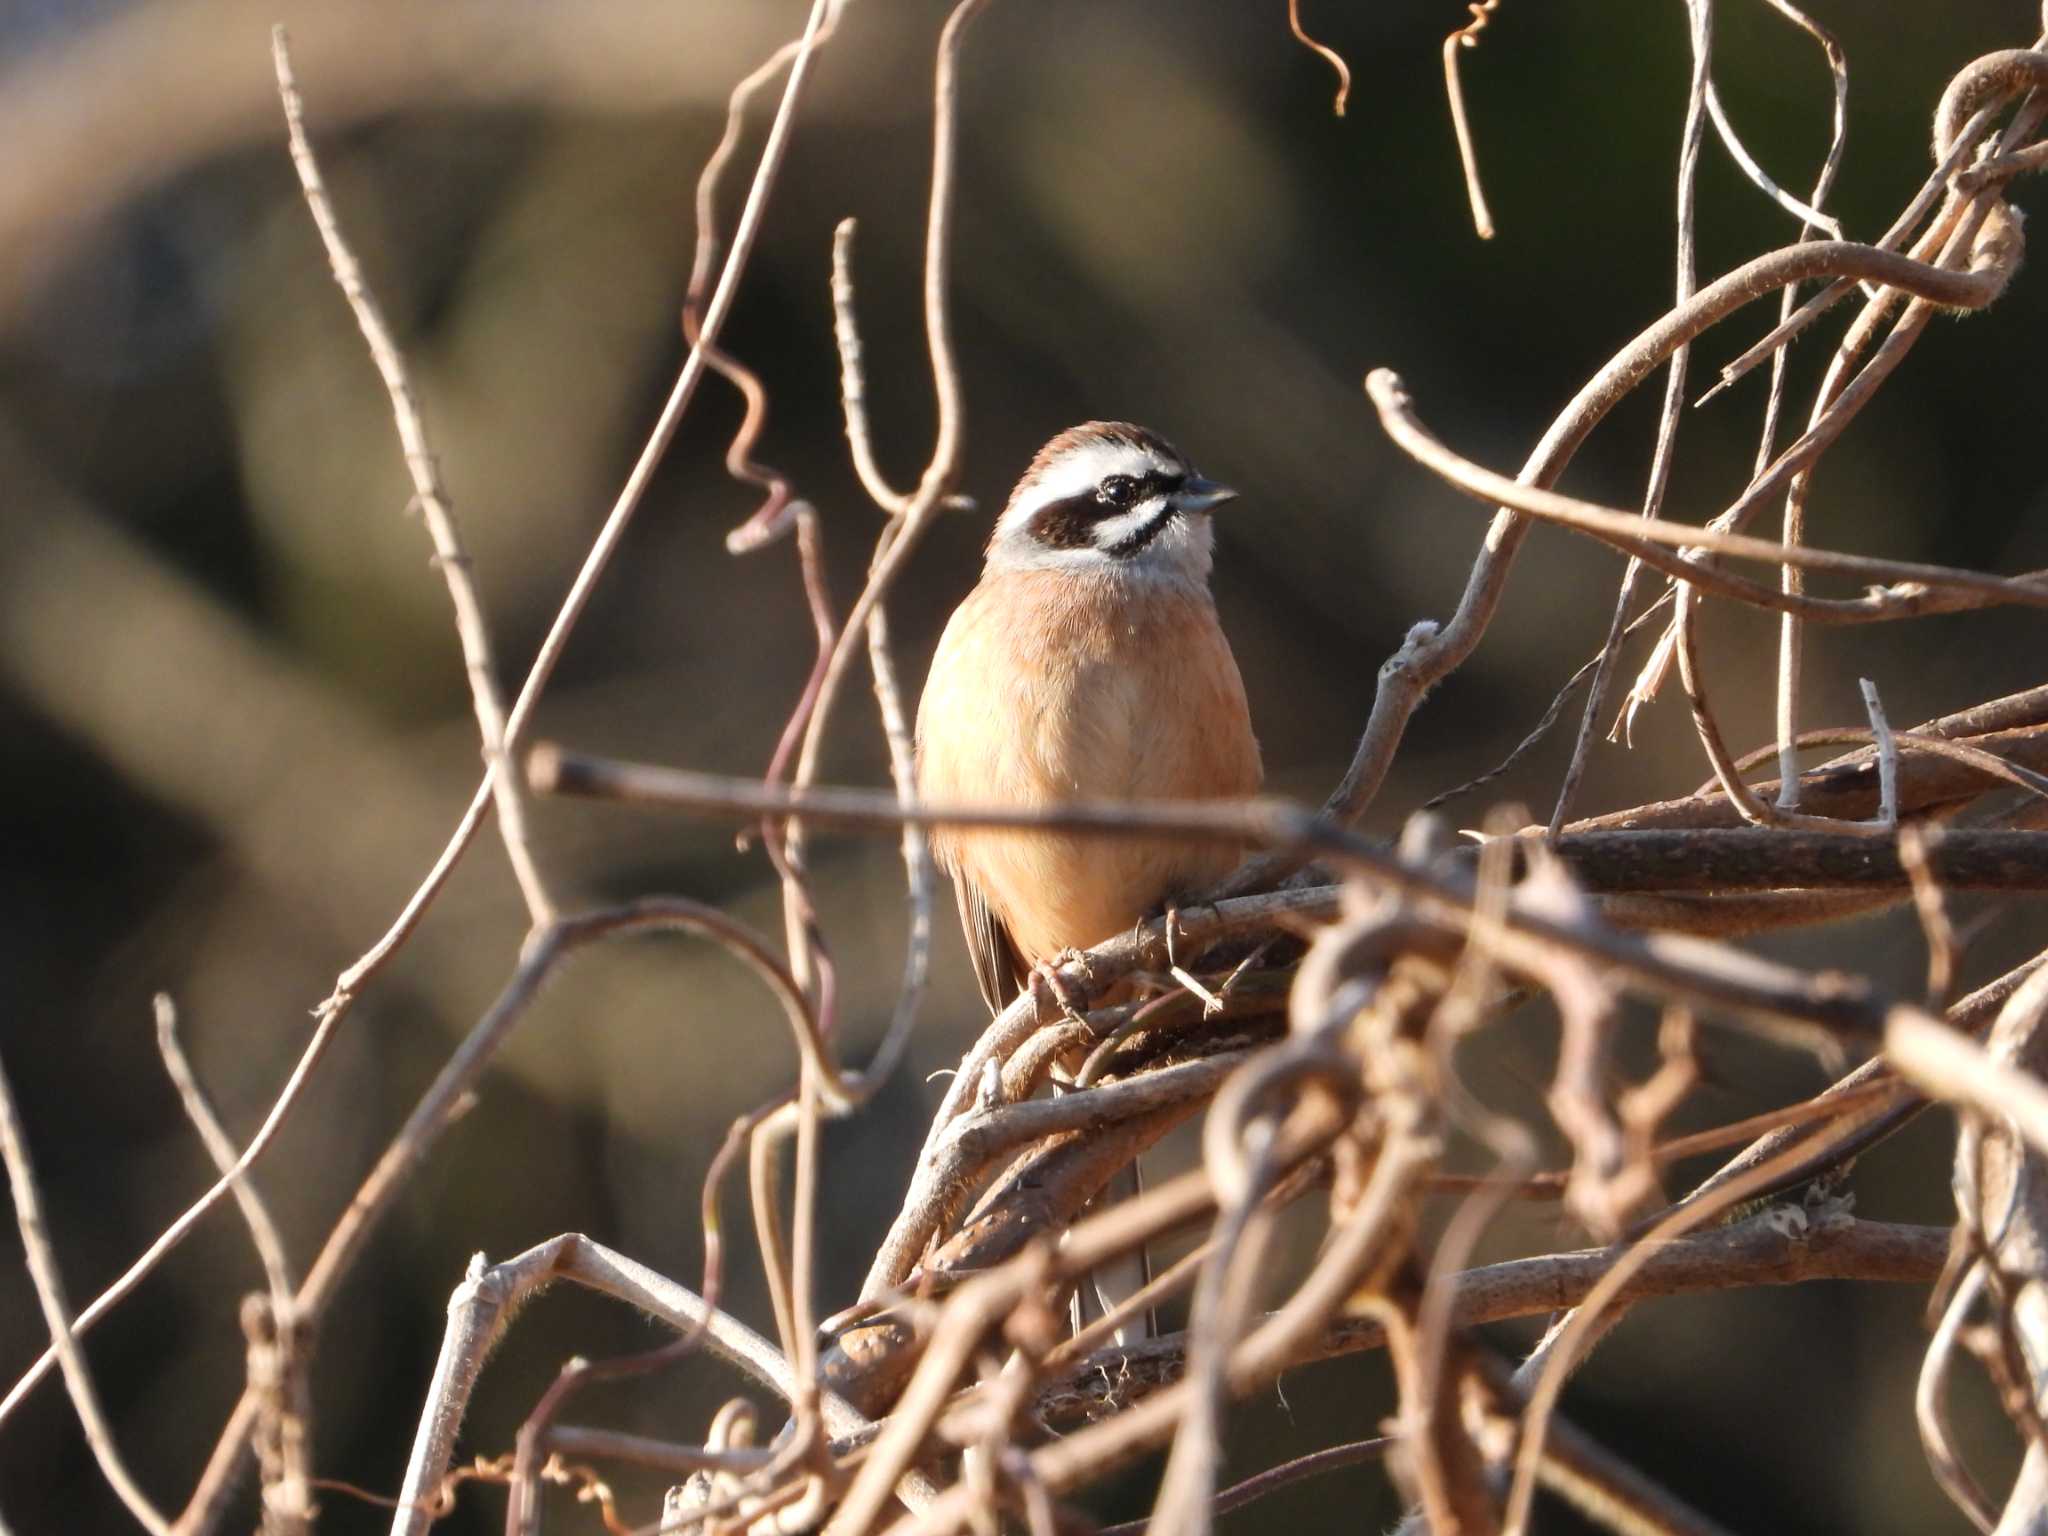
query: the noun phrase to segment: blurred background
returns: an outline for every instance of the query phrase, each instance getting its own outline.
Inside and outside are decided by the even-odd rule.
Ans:
[[[411,893],[466,805],[479,766],[463,671],[380,388],[298,197],[270,75],[268,26],[283,18],[337,208],[407,352],[511,684],[522,674],[678,368],[693,189],[734,81],[803,24],[799,0],[324,6],[275,0],[22,0],[0,9],[0,848],[0,1048],[23,1107],[71,1297],[83,1306],[212,1178],[156,1058],[149,998],[166,989],[232,1132],[246,1140],[307,1039],[311,1010]],[[1331,69],[1288,37],[1285,7],[997,0],[967,40],[953,297],[978,513],[948,518],[911,565],[891,609],[908,684],[975,575],[988,518],[1041,440],[1095,415],[1143,420],[1246,495],[1221,528],[1216,594],[1244,670],[1274,790],[1317,800],[1346,761],[1381,662],[1415,619],[1449,615],[1484,521],[1385,446],[1359,389],[1368,367],[1397,367],[1435,429],[1476,458],[1512,470],[1582,379],[1668,303],[1674,174],[1690,59],[1680,4],[1505,4],[1463,74],[1498,239],[1473,237],[1444,103],[1438,49],[1464,8],[1438,0],[1302,7],[1354,73],[1348,116],[1333,117]],[[576,1228],[694,1285],[702,1260],[696,1190],[724,1125],[791,1079],[784,1025],[751,980],[715,952],[666,940],[588,950],[532,1011],[341,1292],[316,1365],[317,1471],[395,1493],[452,1288],[473,1251],[499,1258]],[[1629,1322],[1565,1399],[1578,1422],[1737,1531],[1963,1530],[1927,1474],[1911,1428],[1919,1295],[1817,1285],[1659,1304]],[[882,462],[908,483],[928,452],[932,411],[918,307],[932,52],[944,5],[867,0],[823,53],[726,342],[767,380],[774,414],[761,449],[823,512],[837,598],[853,594],[879,524],[844,455],[827,283],[831,228],[853,214],[872,414]],[[754,504],[718,467],[739,405],[708,382],[537,715],[536,736],[713,771],[759,773],[811,661],[792,549],[729,557],[721,538]],[[1840,548],[2013,571],[2048,565],[2040,444],[2048,289],[2027,270],[1991,315],[1938,323],[1822,470],[1812,536]],[[302,1267],[375,1155],[514,962],[523,918],[499,848],[480,840],[413,942],[363,1000],[259,1177]],[[234,1303],[259,1272],[224,1207],[90,1341],[120,1443],[160,1504],[181,1506],[243,1379]],[[1619,561],[1539,529],[1483,648],[1419,713],[1370,830],[1499,761],[1603,636]],[[1855,237],[1880,232],[1925,175],[1928,116],[1952,72],[1983,51],[2031,43],[2039,17],[2024,0],[1812,0],[1852,61],[1849,152],[1833,206]],[[900,1192],[938,1086],[983,1019],[945,903],[936,981],[910,1063],[871,1112],[831,1129],[822,1300],[849,1301]],[[2012,613],[1815,635],[1810,724],[1860,724],[1859,675],[1908,723],[2041,681],[2039,619]],[[537,806],[539,853],[565,897],[680,891],[781,930],[768,868],[721,829],[599,804]],[[1819,49],[1754,0],[1723,0],[1716,39],[1718,89],[1750,146],[1784,185],[1808,188],[1827,144],[1831,92]],[[815,871],[858,1045],[888,1016],[904,927],[895,847],[826,840]],[[624,1307],[562,1292],[531,1308],[483,1379],[462,1452],[498,1453],[564,1356],[644,1346],[663,1334]],[[18,1531],[124,1529],[53,1379],[0,1432],[0,1510]],[[1301,1449],[1372,1434],[1393,1393],[1378,1358],[1308,1368],[1238,1412],[1235,1478]],[[1583,813],[1687,792],[1706,774],[1682,709],[1668,699],[1592,762]],[[1743,483],[1763,398],[1762,374],[1686,419],[1668,515],[1706,517]],[[1819,1086],[1822,1063],[1711,1032],[1690,1127],[1758,1111]],[[1948,1130],[1930,1121],[1868,1161],[1856,1187],[1863,1215],[1946,1222]],[[1700,174],[1703,276],[1793,235],[1709,137]],[[658,1383],[586,1395],[583,1418],[689,1440],[738,1381],[702,1361]],[[1768,736],[1769,627],[1715,608],[1707,621],[1725,726],[1739,750]],[[1621,505],[1640,497],[1658,385],[1620,409],[1576,461],[1565,488]],[[1770,947],[1917,990],[1923,949],[1897,914]],[[1270,1500],[1225,1528],[1296,1518],[1369,1530],[1399,1507],[1370,1467]],[[1552,1040],[1534,1013],[1488,1036],[1474,1080],[1504,1107],[1535,1103]],[[0,1377],[10,1383],[45,1342],[12,1238],[0,1244]],[[887,782],[864,686],[848,692],[826,778]],[[2038,915],[2016,905],[1971,950],[1973,982],[2040,947]],[[1548,807],[1570,745],[1570,723],[1488,794]],[[1961,1385],[1970,1454],[1996,1479],[2014,1460],[1987,1391]],[[1582,1242],[1539,1207],[1503,1221],[1486,1258]],[[1761,305],[1700,345],[1692,394],[1768,323]],[[769,1326],[749,1244],[732,1270],[734,1310]],[[501,1494],[471,1488],[446,1530],[498,1529]],[[332,1494],[324,1529],[379,1530],[389,1516]],[[729,229],[771,109],[751,121],[723,211]],[[1144,1467],[1094,1502],[1106,1518],[1141,1508]],[[619,1469],[629,1516],[647,1517],[660,1480]],[[1830,342],[1796,354],[1809,392]],[[554,1529],[597,1528],[564,1502]]]

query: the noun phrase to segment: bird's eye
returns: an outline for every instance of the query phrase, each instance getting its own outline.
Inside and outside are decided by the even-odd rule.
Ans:
[[[1102,480],[1097,491],[1097,499],[1108,506],[1121,509],[1131,506],[1137,497],[1138,487],[1136,481],[1126,475],[1111,475]]]

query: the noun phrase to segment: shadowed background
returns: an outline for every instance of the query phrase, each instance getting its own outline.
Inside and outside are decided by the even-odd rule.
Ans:
[[[693,188],[734,80],[803,24],[796,0],[501,7],[105,1],[0,12],[0,726],[0,1049],[23,1105],[72,1299],[83,1306],[212,1176],[155,1058],[149,996],[167,989],[231,1130],[246,1139],[306,1040],[310,1009],[402,906],[468,802],[478,751],[444,591],[415,518],[386,403],[297,194],[269,75],[268,24],[283,17],[336,205],[406,350],[511,684],[521,675],[678,367]],[[1277,791],[1316,800],[1342,770],[1383,660],[1415,619],[1449,615],[1485,516],[1409,468],[1382,441],[1358,386],[1369,366],[1399,368],[1432,425],[1471,456],[1511,470],[1583,378],[1669,302],[1675,165],[1689,66],[1681,5],[1506,4],[1464,72],[1498,239],[1473,238],[1443,102],[1438,46],[1463,9],[1434,0],[1304,9],[1355,72],[1348,116],[1331,116],[1332,72],[1288,37],[1284,7],[999,0],[967,41],[953,298],[978,513],[945,519],[899,584],[890,611],[909,686],[975,571],[987,521],[1040,441],[1095,415],[1143,420],[1245,495],[1221,522],[1216,588]],[[588,950],[533,1010],[344,1286],[316,1361],[317,1471],[393,1492],[462,1265],[576,1228],[694,1285],[699,1180],[725,1124],[792,1078],[785,1026],[750,978],[704,947],[650,941]],[[1912,1437],[1917,1295],[1817,1286],[1653,1305],[1616,1336],[1565,1400],[1577,1421],[1737,1531],[1957,1530]],[[877,450],[899,483],[924,462],[932,411],[917,304],[938,4],[868,0],[824,50],[725,343],[766,379],[774,415],[759,451],[821,509],[838,600],[855,592],[879,523],[845,461],[827,285],[831,228],[852,213]],[[739,406],[708,382],[536,717],[535,736],[718,772],[759,773],[803,682],[812,643],[789,546],[734,560],[721,538],[754,504],[718,467]],[[2048,565],[2041,466],[2043,287],[2026,269],[1990,315],[1936,326],[1821,470],[1812,537],[1837,548],[2013,571]],[[377,1151],[513,964],[523,921],[501,851],[487,837],[356,1012],[259,1177],[302,1267]],[[242,1380],[234,1304],[258,1271],[225,1207],[90,1342],[120,1441],[159,1503],[180,1505]],[[1368,827],[1386,835],[1422,800],[1497,763],[1603,635],[1619,560],[1539,530],[1480,651],[1421,711]],[[1851,59],[1850,152],[1833,206],[1853,237],[1881,231],[1927,170],[1927,117],[1950,74],[1977,54],[2033,40],[2026,3],[1814,3]],[[829,1131],[822,1300],[849,1300],[902,1189],[936,1086],[983,1020],[949,917],[913,1060],[873,1110]],[[1813,634],[1809,724],[1860,724],[1859,675],[1903,724],[2040,681],[2038,618],[2013,613]],[[608,806],[538,804],[537,849],[565,898],[682,891],[781,931],[769,870],[725,830]],[[1818,49],[1759,4],[1723,0],[1715,56],[1722,99],[1768,169],[1803,191],[1827,147],[1829,83]],[[905,926],[894,843],[821,840],[814,872],[858,1050],[887,1019]],[[662,1332],[616,1305],[564,1292],[538,1303],[485,1374],[462,1453],[501,1451],[562,1358],[646,1345]],[[122,1529],[53,1380],[0,1433],[0,1510],[18,1531]],[[1394,1400],[1380,1360],[1308,1368],[1238,1412],[1233,1480],[1293,1450],[1371,1434]],[[1700,520],[1741,487],[1764,391],[1761,374],[1685,420],[1668,516]],[[1667,700],[1593,760],[1580,810],[1686,793],[1706,774],[1681,708]],[[1821,1083],[1813,1061],[1711,1032],[1689,1127],[1754,1112]],[[1716,702],[1738,750],[1768,735],[1770,625],[1713,607],[1706,626]],[[1709,137],[1700,174],[1703,277],[1793,234]],[[1857,1188],[1863,1215],[1945,1222],[1947,1130],[1930,1122],[1872,1159]],[[656,1384],[587,1394],[578,1417],[692,1439],[736,1379],[702,1361]],[[1639,497],[1661,375],[1592,439],[1565,488],[1615,504]],[[1894,915],[1773,947],[1917,989],[1923,953],[1911,919]],[[1275,1498],[1225,1528],[1296,1518],[1369,1529],[1399,1508],[1370,1467]],[[1534,1104],[1553,1042],[1548,1018],[1525,1012],[1475,1052],[1474,1082],[1504,1107]],[[880,785],[887,766],[863,687],[846,694],[824,777]],[[45,1342],[10,1238],[0,1265],[0,1376],[10,1382]],[[1569,748],[1569,725],[1488,794],[1548,807]],[[1978,941],[1971,979],[2040,946],[2036,914],[2018,906]],[[1485,1257],[1578,1243],[1540,1208],[1509,1213]],[[2012,1461],[1987,1393],[1963,1384],[1970,1450],[1995,1475]],[[1761,305],[1696,349],[1693,393],[1768,323]],[[734,1310],[768,1323],[749,1244],[732,1271]],[[447,1530],[496,1529],[501,1496],[470,1489]],[[329,1494],[327,1530],[380,1529],[388,1516]],[[769,114],[752,120],[722,213],[728,229]],[[1098,1501],[1106,1517],[1139,1508],[1143,1470]],[[625,1471],[613,1480],[644,1518],[659,1483]],[[1809,393],[1827,345],[1795,355]],[[563,1502],[554,1529],[596,1528]]]

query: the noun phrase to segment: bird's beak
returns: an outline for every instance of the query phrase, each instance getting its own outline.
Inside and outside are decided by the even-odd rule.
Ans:
[[[1206,512],[1237,498],[1239,493],[1233,489],[1195,474],[1189,477],[1174,495],[1175,507],[1183,513]]]

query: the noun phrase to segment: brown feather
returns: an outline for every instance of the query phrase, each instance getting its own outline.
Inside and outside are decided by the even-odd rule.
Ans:
[[[1074,799],[1196,799],[1245,796],[1258,791],[1262,772],[1239,673],[1207,592],[1196,584],[1118,570],[1014,569],[992,570],[954,613],[940,642],[918,713],[919,792],[927,800],[1043,807]],[[1229,871],[1240,850],[1221,845],[1153,839],[1121,841],[1056,834],[941,830],[933,835],[934,853],[962,888],[961,907],[982,988],[1070,948],[1084,948],[1122,932],[1169,898],[1191,895]]]

